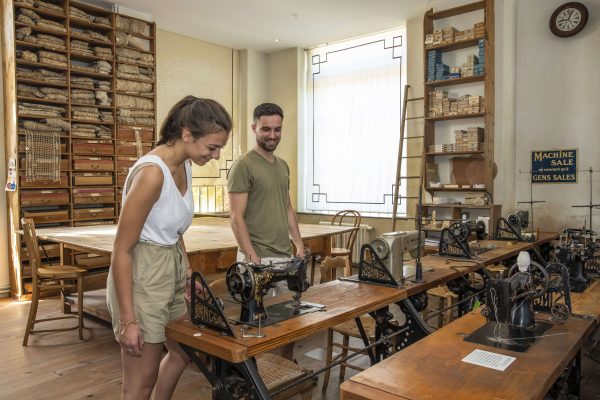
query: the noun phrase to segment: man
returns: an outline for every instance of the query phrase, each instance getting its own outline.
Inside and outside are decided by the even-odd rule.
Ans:
[[[228,186],[231,226],[238,245],[238,261],[261,263],[288,261],[292,254],[291,238],[296,248],[296,255],[303,258],[305,250],[301,238],[295,213],[289,197],[289,167],[285,161],[273,154],[282,136],[283,111],[278,105],[271,103],[264,103],[254,108],[252,129],[256,137],[256,143],[253,149],[235,163],[228,174]]]

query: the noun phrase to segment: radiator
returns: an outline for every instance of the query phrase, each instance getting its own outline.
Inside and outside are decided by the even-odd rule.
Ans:
[[[360,256],[360,249],[363,244],[370,243],[373,239],[374,229],[371,225],[361,224],[358,231],[352,251],[352,263],[358,263]],[[349,233],[343,233],[343,234],[332,236],[332,247],[345,247],[345,244],[348,237]],[[319,225],[331,225],[331,221],[319,221]],[[351,224],[341,223],[342,226],[354,226]]]

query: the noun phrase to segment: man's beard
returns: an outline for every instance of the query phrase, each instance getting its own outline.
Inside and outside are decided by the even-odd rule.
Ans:
[[[279,140],[274,141],[264,140],[260,140],[257,142],[260,147],[266,151],[272,152],[276,149],[279,143]]]

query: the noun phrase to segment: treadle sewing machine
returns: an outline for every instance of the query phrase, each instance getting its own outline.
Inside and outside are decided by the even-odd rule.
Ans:
[[[496,226],[495,239],[500,240],[535,241],[535,233],[526,233],[525,230],[529,225],[529,212],[521,210],[513,214],[508,215],[506,219],[502,217],[498,219]]]
[[[559,245],[555,248],[555,255],[557,260],[561,263],[566,266],[569,271],[569,278],[571,291],[578,293],[585,291],[592,281],[592,277],[588,276],[588,271],[593,274],[597,274],[598,261],[599,256],[594,255],[596,248],[595,242],[593,238],[597,233],[586,228],[581,229],[565,228],[561,233],[559,241]]]
[[[260,327],[277,323],[306,313],[323,310],[324,306],[319,304],[300,302],[301,296],[310,286],[306,274],[306,263],[309,256],[302,258],[293,258],[289,262],[273,263],[266,265],[237,262],[230,266],[226,275],[226,284],[229,292],[234,300],[240,304],[240,312],[239,319],[226,318],[222,311],[224,303],[213,295],[201,274],[197,273],[192,274],[192,292],[197,296],[192,296],[191,313],[191,319],[194,324],[209,327],[229,336],[236,336],[230,325],[231,322],[240,323],[259,327],[258,335],[261,335]],[[286,282],[288,290],[294,293],[291,300],[266,307],[264,303],[264,298],[270,289],[274,288],[278,282]],[[242,329],[242,336],[246,333]],[[267,311],[271,311],[271,317]]]
[[[438,254],[442,256],[446,256],[466,258],[470,258],[474,255],[487,251],[490,248],[481,247],[471,248],[469,244],[471,233],[475,233],[477,241],[485,239],[485,225],[483,221],[477,221],[475,222],[457,222],[453,223],[447,228],[442,228],[438,249]]]
[[[486,284],[485,295],[485,303],[480,313],[487,318],[488,323],[471,334],[465,340],[472,342],[519,352],[525,352],[535,343],[536,339],[553,325],[549,323],[535,320],[534,310],[549,312],[555,322],[563,322],[570,316],[570,305],[568,285],[564,280],[565,275],[560,275],[560,270],[548,269],[535,262],[531,261],[529,253],[523,251],[519,254],[517,262],[510,268],[507,279],[489,279]],[[558,297],[545,297],[553,303],[540,307],[535,304],[552,292],[559,293]],[[566,302],[558,302],[564,298]]]

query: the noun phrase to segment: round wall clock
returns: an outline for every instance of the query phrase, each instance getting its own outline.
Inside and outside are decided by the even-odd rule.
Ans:
[[[562,5],[555,10],[550,18],[549,24],[551,32],[560,37],[570,37],[575,35],[581,31],[585,26],[588,20],[588,10],[582,3],[576,2],[569,2]]]

